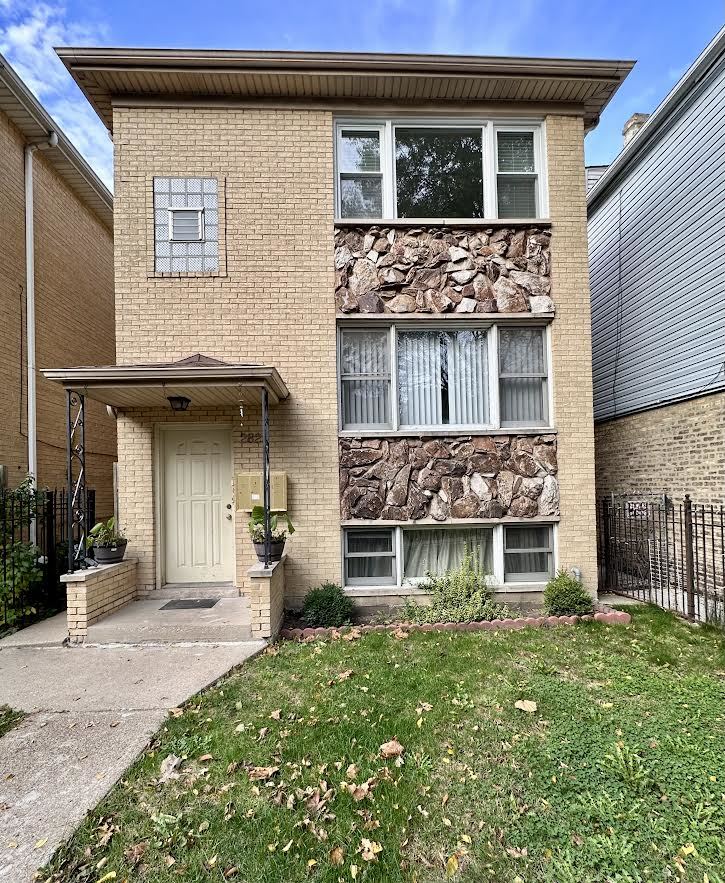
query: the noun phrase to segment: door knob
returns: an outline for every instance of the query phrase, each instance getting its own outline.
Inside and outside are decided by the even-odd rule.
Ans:
[[[232,520],[232,515],[233,514],[229,513],[226,515],[226,519],[228,520]]]

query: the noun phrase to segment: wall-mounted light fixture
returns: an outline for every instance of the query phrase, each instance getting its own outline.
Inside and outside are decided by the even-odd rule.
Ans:
[[[167,399],[173,412],[182,412],[187,410],[192,400],[184,396],[168,396]]]

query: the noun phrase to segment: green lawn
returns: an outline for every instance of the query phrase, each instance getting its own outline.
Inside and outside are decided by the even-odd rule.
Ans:
[[[22,712],[16,711],[5,705],[0,705],[0,738],[19,723],[25,715]]]
[[[305,644],[286,643],[242,668],[172,717],[153,745],[40,876],[43,880],[254,881],[483,881],[575,883],[648,880],[722,883],[725,865],[725,649],[721,635],[708,629],[694,629],[657,610],[641,609],[630,627],[593,625],[493,633],[416,633],[406,638],[377,633],[355,640]],[[161,763],[171,754],[186,758],[175,779],[159,784]],[[381,757],[380,746],[396,738],[403,748],[402,763]]]

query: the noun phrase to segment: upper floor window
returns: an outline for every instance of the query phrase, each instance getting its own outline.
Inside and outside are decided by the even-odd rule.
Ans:
[[[210,178],[154,178],[154,224],[155,272],[206,272],[219,270],[218,233],[219,226],[217,180]]]
[[[344,219],[427,218],[465,219],[532,219],[547,214],[542,171],[542,134],[540,125],[507,125],[488,122],[459,124],[435,122],[416,124],[400,121],[356,122],[336,124],[337,216]]]
[[[390,430],[432,428],[458,428],[539,427],[548,425],[548,369],[546,329],[542,327],[513,328],[509,326],[424,328],[402,324],[384,328],[341,328],[340,333],[340,393],[343,430]]]

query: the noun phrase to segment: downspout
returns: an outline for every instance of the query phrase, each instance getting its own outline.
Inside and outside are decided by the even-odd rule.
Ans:
[[[27,449],[28,472],[35,487],[37,479],[37,429],[35,323],[35,291],[34,278],[35,274],[33,176],[33,155],[36,149],[42,149],[58,146],[58,137],[56,131],[51,131],[43,141],[26,144],[24,154],[25,222],[26,305],[27,401]],[[35,534],[35,523],[30,527]]]

